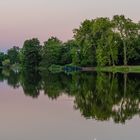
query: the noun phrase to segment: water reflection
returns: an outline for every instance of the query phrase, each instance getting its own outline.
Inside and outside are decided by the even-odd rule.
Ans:
[[[40,72],[33,70],[25,70],[21,72],[8,70],[4,70],[0,69],[0,81],[2,82],[6,80],[8,85],[13,87],[14,89],[17,88],[22,87],[25,95],[35,98],[39,97],[40,91],[44,91],[44,94],[48,96],[52,100],[56,99],[62,95],[62,94],[66,94],[68,96],[74,97],[74,109],[80,110],[81,114],[88,119],[93,119],[102,121],[106,121],[110,119],[113,119],[115,123],[124,123],[131,118],[136,115],[140,114],[140,74],[122,74],[100,73],[75,73],[71,75],[67,75],[62,73],[58,74],[52,74],[46,71]]]

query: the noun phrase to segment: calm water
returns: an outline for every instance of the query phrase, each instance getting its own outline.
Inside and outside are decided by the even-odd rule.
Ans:
[[[140,110],[140,74],[124,74],[86,73],[76,73],[71,75],[61,74],[52,74],[45,72],[40,73],[34,72],[22,72],[22,73],[5,70],[0,70],[0,139],[3,140],[134,140],[140,140],[140,116],[139,118]]]

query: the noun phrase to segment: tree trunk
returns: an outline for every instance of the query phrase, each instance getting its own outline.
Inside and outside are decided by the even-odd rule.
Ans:
[[[111,47],[110,45],[110,50],[111,54],[110,52],[111,60],[110,61],[112,62],[113,66],[115,66],[114,55]]]
[[[126,50],[127,52],[126,43],[124,40],[123,46],[124,45],[123,47],[124,51],[123,49],[124,53],[124,65],[127,66],[127,54]]]

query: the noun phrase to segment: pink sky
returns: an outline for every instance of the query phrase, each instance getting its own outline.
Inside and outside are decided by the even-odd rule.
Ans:
[[[77,27],[78,27],[80,23],[85,19],[89,19],[104,16],[112,17],[115,14],[124,14],[129,17],[137,21],[140,20],[140,7],[139,9],[140,1],[138,0],[111,0],[104,0],[106,1],[100,0],[0,0],[0,50],[9,48],[15,45],[22,47],[24,40],[34,37],[38,37],[40,40],[42,42],[46,40],[51,36],[56,36],[60,39],[64,41],[72,38],[72,30]]]

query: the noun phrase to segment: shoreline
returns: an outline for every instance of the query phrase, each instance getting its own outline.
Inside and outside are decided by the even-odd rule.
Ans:
[[[140,73],[140,66],[131,66],[127,65],[129,66],[114,66],[100,67],[92,67],[88,69],[89,68],[85,68],[89,71],[93,71],[102,72],[106,72],[121,73]]]

